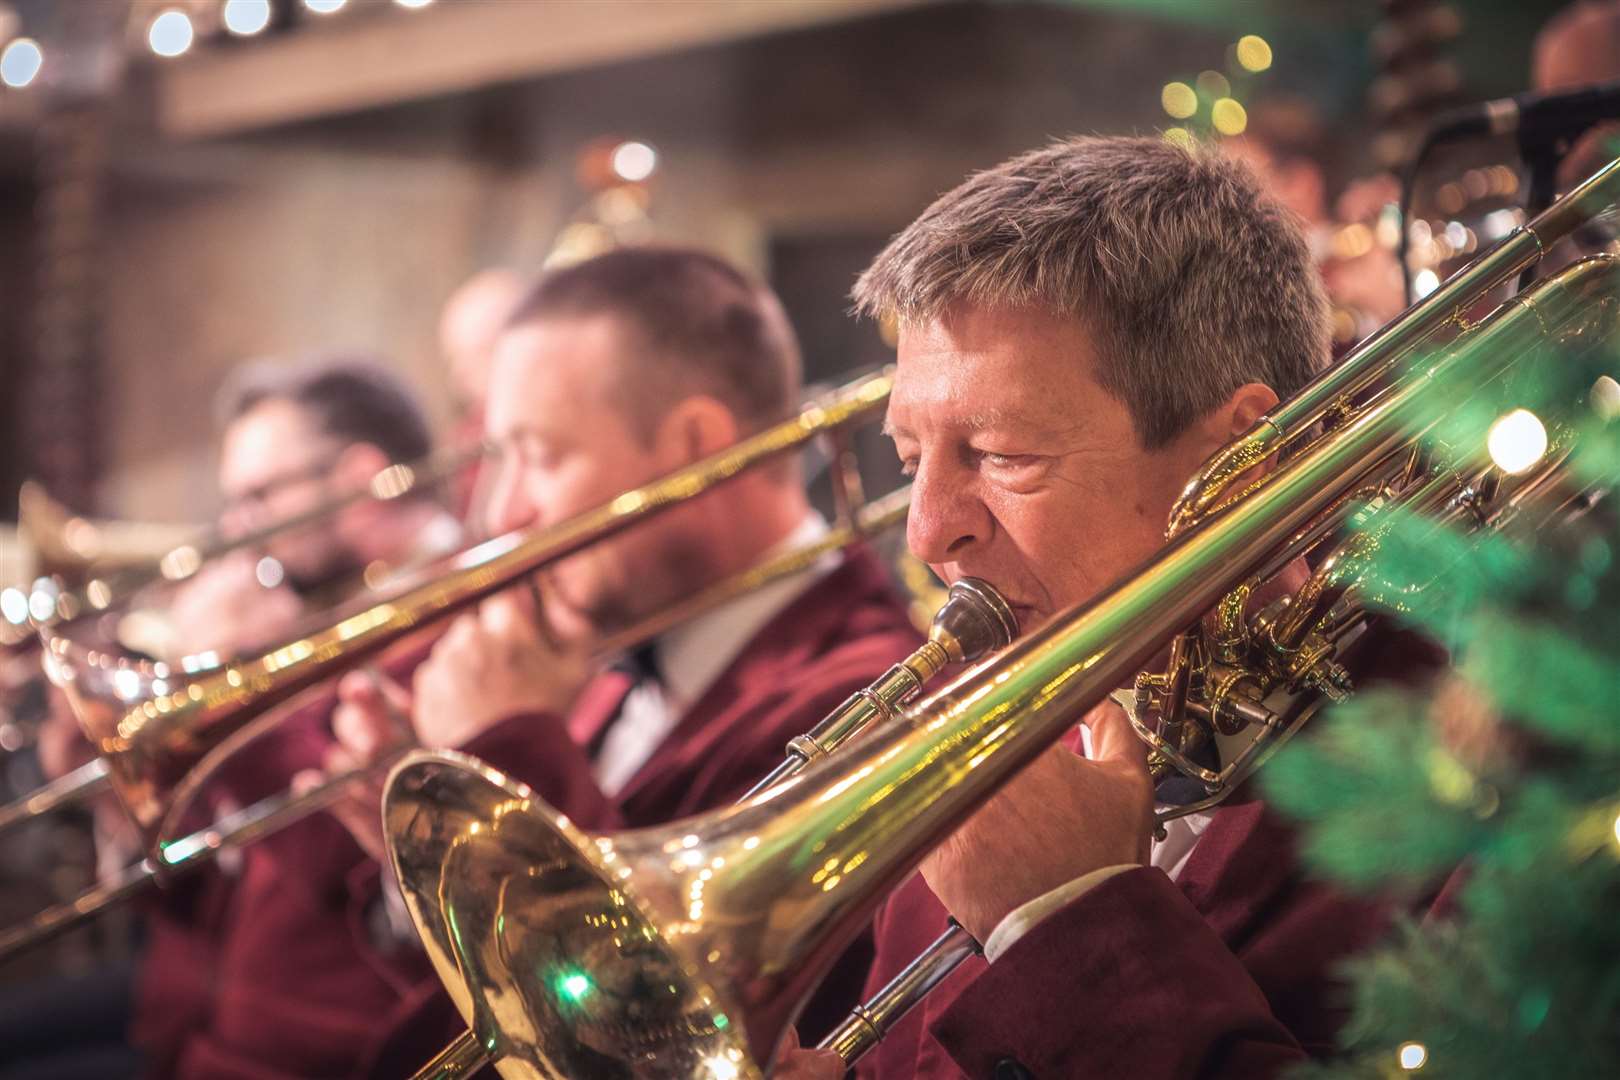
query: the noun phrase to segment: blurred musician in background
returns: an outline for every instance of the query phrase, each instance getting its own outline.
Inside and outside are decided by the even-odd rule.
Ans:
[[[364,491],[374,476],[389,465],[418,462],[433,448],[427,420],[411,391],[377,359],[333,354],[289,363],[268,361],[246,366],[235,374],[219,398],[222,429],[218,477],[224,505],[219,528],[226,539],[297,517],[345,495]],[[204,568],[181,588],[169,612],[179,634],[170,653],[181,656],[211,651],[229,657],[248,647],[274,644],[290,635],[301,616],[332,608],[365,591],[364,572],[371,566],[400,568],[454,551],[461,541],[460,524],[430,492],[387,500],[360,498],[303,526],[275,533],[260,550],[237,552]]]
[[[1580,0],[1563,9],[1543,27],[1532,44],[1531,89],[1540,93],[1573,90],[1586,85],[1620,78],[1620,3],[1615,0]],[[1559,191],[1566,191],[1620,154],[1620,121],[1597,125],[1580,137],[1566,154],[1558,172]]]
[[[451,437],[454,445],[472,445],[483,436],[485,403],[496,344],[514,308],[526,291],[526,279],[512,270],[491,267],[475,274],[453,292],[442,308],[438,327],[440,352],[445,361],[458,414]],[[454,485],[454,507],[463,518],[472,510],[483,462],[471,464]]]
[[[1264,194],[1252,172],[1213,150],[1182,148],[1160,139],[1087,138],[1055,143],[977,175],[941,198],[882,252],[854,289],[862,313],[899,319],[898,369],[887,425],[913,485],[908,544],[947,580],[978,575],[1002,591],[1026,628],[1097,593],[1160,547],[1171,503],[1201,462],[1321,369],[1328,356],[1327,306],[1296,221]],[[875,1077],[1258,1077],[1327,1045],[1335,1028],[1333,965],[1383,931],[1388,913],[1306,881],[1293,858],[1287,829],[1243,793],[1213,812],[1177,819],[1161,843],[1149,835],[1153,805],[1183,797],[1172,781],[1155,791],[1122,707],[1107,701],[1085,716],[1089,754],[1060,745],[1042,756],[930,856],[878,914],[874,990],[941,933],[949,912],[985,946],[864,1058],[860,1074]],[[835,1054],[790,1050],[782,1077],[838,1077]],[[1307,571],[1296,561],[1266,588],[1297,588]]]
[[[305,514],[342,495],[364,490],[375,473],[391,464],[417,461],[432,449],[427,420],[410,389],[376,358],[331,353],[291,362],[261,362],[239,369],[219,394],[221,534],[228,538]],[[320,949],[320,930],[306,914],[323,911],[295,885],[276,884],[281,906],[252,910],[252,932],[240,923],[257,891],[268,887],[280,860],[250,851],[178,882],[148,906],[146,953],[136,977],[132,1038],[151,1076],[230,1076],[255,1050],[221,1020],[262,971],[256,964],[299,955],[286,941],[275,956],[257,954],[246,943],[276,939],[290,925],[304,948]],[[376,563],[397,568],[438,556],[459,545],[459,523],[428,492],[385,501],[365,498],[206,566],[180,589],[163,621],[168,630],[151,648],[169,658],[206,652],[227,657],[286,639],[300,622],[364,592],[363,571]],[[211,781],[204,800],[210,814],[222,814],[283,790],[297,772],[320,766],[330,741],[326,721],[331,706],[316,702],[246,748]],[[306,845],[350,866],[364,859],[335,822],[317,817],[265,842],[266,850],[296,852]],[[55,776],[87,760],[89,751],[64,700],[40,734],[41,763]],[[106,803],[97,805],[98,854],[106,872],[138,858],[140,842],[122,815]],[[318,1012],[322,986],[310,987],[311,1008]]]
[[[1269,194],[1301,219],[1314,262],[1323,279],[1330,306],[1332,345],[1336,357],[1404,310],[1403,283],[1393,248],[1379,241],[1378,221],[1385,208],[1398,201],[1398,180],[1385,172],[1352,181],[1336,198],[1330,200],[1323,155],[1327,137],[1326,125],[1315,106],[1303,98],[1275,95],[1251,107],[1248,126],[1242,136],[1221,140],[1222,150],[1254,167]]]

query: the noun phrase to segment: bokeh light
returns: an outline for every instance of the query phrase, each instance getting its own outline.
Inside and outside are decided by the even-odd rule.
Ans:
[[[334,13],[340,10],[345,6],[346,0],[303,0],[305,7],[313,13],[324,15]]]
[[[613,151],[611,157],[611,167],[616,175],[627,182],[640,182],[650,177],[657,168],[657,154],[651,146],[638,141],[627,141],[617,146]]]
[[[1216,101],[1211,110],[1211,121],[1216,130],[1223,135],[1235,136],[1243,133],[1247,126],[1247,113],[1243,106],[1233,98],[1225,97]]]
[[[1548,447],[1548,436],[1544,425],[1534,413],[1526,409],[1520,408],[1506,413],[1493,423],[1487,437],[1487,448],[1493,463],[1506,473],[1516,475],[1527,471],[1544,456]]]
[[[1438,275],[1433,269],[1425,268],[1413,276],[1413,291],[1418,298],[1426,297],[1439,287],[1440,281]]]
[[[424,8],[433,2],[433,0],[394,0],[398,5],[409,9],[419,9]]]
[[[1186,119],[1192,117],[1198,110],[1198,97],[1192,87],[1183,82],[1176,81],[1166,84],[1161,92],[1161,103],[1166,113],[1176,119]]]
[[[176,9],[169,9],[159,14],[151,23],[148,32],[148,43],[153,52],[160,56],[170,58],[177,57],[188,51],[195,39],[194,27],[188,15]]]
[[[36,79],[43,66],[43,53],[38,43],[29,38],[19,38],[10,42],[0,53],[0,80],[8,87],[20,89],[27,87]]]
[[[272,13],[269,0],[227,0],[222,13],[223,22],[227,30],[234,34],[242,36],[249,36],[262,32],[269,24]]]
[[[1185,127],[1176,126],[1168,129],[1163,133],[1164,140],[1187,149],[1193,149],[1196,139]]]
[[[1428,1056],[1426,1048],[1423,1044],[1415,1042],[1408,1042],[1401,1045],[1398,1049],[1398,1058],[1401,1068],[1407,1071],[1415,1071],[1422,1068],[1426,1061]]]
[[[1235,54],[1239,65],[1248,72],[1256,73],[1267,70],[1273,62],[1272,50],[1268,42],[1257,35],[1245,35],[1236,43]]]
[[[1196,80],[1196,89],[1205,96],[1214,99],[1229,97],[1232,92],[1231,84],[1225,75],[1213,70],[1207,70],[1199,74]]]

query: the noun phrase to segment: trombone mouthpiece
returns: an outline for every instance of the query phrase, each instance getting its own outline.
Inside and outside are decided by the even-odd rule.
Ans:
[[[935,615],[929,630],[929,640],[940,645],[953,663],[972,662],[991,652],[1007,646],[1018,634],[1017,620],[1009,605],[992,586],[982,580],[970,577],[959,580],[950,587],[946,602]]]

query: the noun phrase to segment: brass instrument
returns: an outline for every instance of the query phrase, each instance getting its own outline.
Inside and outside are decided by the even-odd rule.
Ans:
[[[618,496],[606,504],[549,527],[496,537],[460,555],[452,572],[261,655],[186,676],[162,666],[119,663],[88,657],[58,638],[49,653],[98,758],[0,811],[0,830],[111,788],[148,843],[147,858],[68,904],[0,933],[0,960],[47,939],[148,885],[204,864],[222,848],[241,846],[330,803],[353,776],[334,778],[304,797],[274,796],[186,837],[172,837],[191,795],[221,759],[277,721],[264,713],[422,628],[438,622],[582,548],[616,534],[639,520],[701,495],[754,465],[871,416],[886,403],[890,380],[887,373],[863,377],[783,422],[717,454]],[[908,487],[867,504],[857,491],[839,497],[843,512],[825,537],[711,586],[603,642],[603,651],[619,651],[754,588],[802,571],[826,555],[903,522],[910,496]]]
[[[465,755],[416,753],[395,769],[384,796],[384,822],[396,874],[429,956],[471,1030],[417,1076],[452,1077],[491,1061],[508,1077],[758,1077],[803,999],[888,891],[999,787],[1171,643],[1165,668],[1136,678],[1136,732],[1148,743],[1155,772],[1175,769],[1203,783],[1205,800],[1159,814],[1159,821],[1214,805],[1231,792],[1324,704],[1350,690],[1348,664],[1368,625],[1358,588],[1384,510],[1399,505],[1463,527],[1493,528],[1523,513],[1532,521],[1572,505],[1565,484],[1569,431],[1558,427],[1544,454],[1514,474],[1493,464],[1481,446],[1422,445],[1440,402],[1466,395],[1499,405],[1506,377],[1550,339],[1574,354],[1612,348],[1620,334],[1620,262],[1604,256],[1577,264],[1510,300],[1476,326],[1461,318],[1466,306],[1620,194],[1620,162],[1572,193],[1216,456],[1179,502],[1167,546],[1092,602],[1077,606],[905,712],[902,720],[737,806],[654,829],[588,835],[518,784]],[[836,1044],[850,1061],[965,954],[961,935],[946,935],[934,960],[925,962]],[[1359,529],[1322,561],[1298,596],[1250,610],[1253,588],[1354,520]],[[1217,769],[1200,767],[1189,753],[1216,732],[1255,731],[1251,746]],[[1412,348],[1454,319],[1458,337],[1430,358],[1409,357]],[[1274,471],[1232,490],[1282,445],[1293,451]]]
[[[234,551],[251,550],[282,534],[323,520],[363,500],[394,500],[439,485],[491,451],[488,443],[435,453],[413,462],[392,464],[376,472],[363,486],[325,500],[310,509],[236,536],[225,536],[181,526],[159,526],[87,519],[70,513],[36,484],[25,484],[21,495],[19,532],[41,553],[44,575],[29,585],[0,586],[0,648],[21,651],[39,647],[39,630],[58,632],[69,623],[118,608],[150,585],[185,582],[209,562]]]

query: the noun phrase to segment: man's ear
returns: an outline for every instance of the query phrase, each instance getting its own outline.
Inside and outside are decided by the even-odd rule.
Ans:
[[[696,395],[681,400],[668,411],[660,422],[654,445],[658,457],[672,468],[684,466],[732,445],[740,439],[741,428],[733,411],[716,398],[706,395]]]
[[[1247,383],[1235,390],[1216,412],[1224,414],[1223,430],[1215,433],[1225,442],[1231,441],[1250,429],[1259,418],[1267,413],[1279,403],[1279,397],[1271,387],[1261,383]]]

